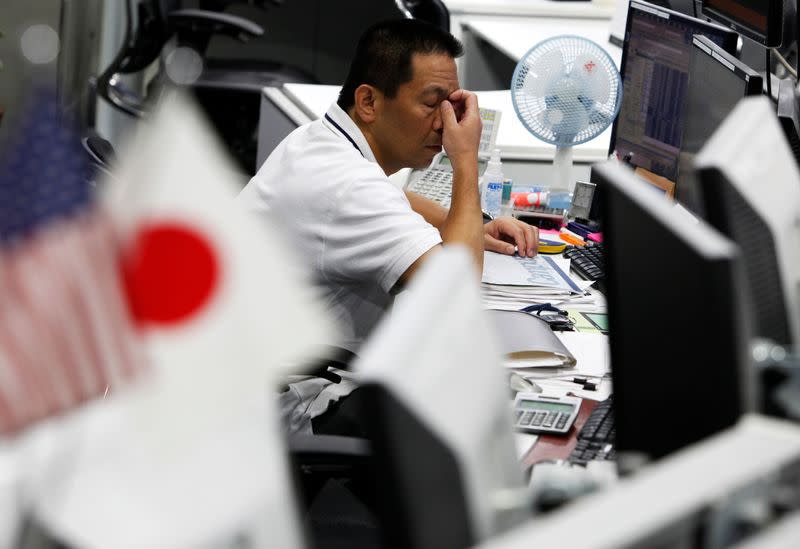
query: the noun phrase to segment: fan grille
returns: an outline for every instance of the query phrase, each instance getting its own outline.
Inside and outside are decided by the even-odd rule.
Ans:
[[[566,35],[548,39],[534,46],[519,62],[512,78],[511,91],[513,103],[519,119],[532,134],[545,142],[559,146],[572,146],[588,141],[604,131],[612,122],[619,110],[622,88],[618,70],[607,52],[599,45],[583,37]]]

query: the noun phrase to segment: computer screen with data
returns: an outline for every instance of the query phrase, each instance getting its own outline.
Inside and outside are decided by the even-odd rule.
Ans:
[[[744,411],[752,409],[755,398],[747,354],[749,335],[745,302],[741,299],[743,283],[739,250],[731,241],[705,223],[687,221],[670,201],[650,186],[641,184],[626,167],[608,163],[594,168],[603,200],[604,245],[606,250],[606,278],[617,456],[633,451],[657,459],[733,425]]]
[[[702,217],[704,210],[693,164],[695,156],[712,134],[744,96],[761,95],[763,79],[760,74],[726,52],[706,37],[695,34],[689,67],[688,80],[684,110],[684,122],[679,157],[675,197],[682,204]]]
[[[680,149],[684,117],[683,109],[692,49],[692,37],[696,34],[706,36],[726,51],[734,53],[738,36],[730,30],[644,2],[634,0],[630,3],[621,66],[623,93],[621,108],[612,130],[611,149],[621,159],[657,177],[666,179],[666,184],[659,186],[671,196],[678,169],[678,154]]]

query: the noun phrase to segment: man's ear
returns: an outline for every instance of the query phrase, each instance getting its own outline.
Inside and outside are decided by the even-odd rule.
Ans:
[[[355,95],[354,112],[364,123],[371,123],[376,119],[383,97],[379,90],[372,86],[367,84],[362,84],[356,88],[354,95]]]

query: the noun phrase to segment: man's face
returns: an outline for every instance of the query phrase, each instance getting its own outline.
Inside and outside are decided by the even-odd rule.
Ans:
[[[440,110],[440,103],[459,87],[455,60],[445,54],[415,54],[412,59],[413,80],[399,86],[396,96],[390,100],[384,96],[372,131],[378,150],[374,151],[381,166],[390,174],[407,166],[419,169],[427,167],[442,147],[442,120]]]

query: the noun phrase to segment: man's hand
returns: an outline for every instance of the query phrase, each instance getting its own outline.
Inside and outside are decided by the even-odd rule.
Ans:
[[[511,255],[515,252],[515,244],[520,257],[534,257],[537,253],[539,235],[537,228],[512,217],[499,217],[489,222],[484,225],[484,244],[486,250]]]
[[[458,89],[450,94],[447,100],[441,101],[441,109],[443,128],[442,139],[444,148],[451,160],[463,157],[477,161],[477,153],[479,145],[482,127],[478,105],[477,96],[473,93],[462,89]]]

